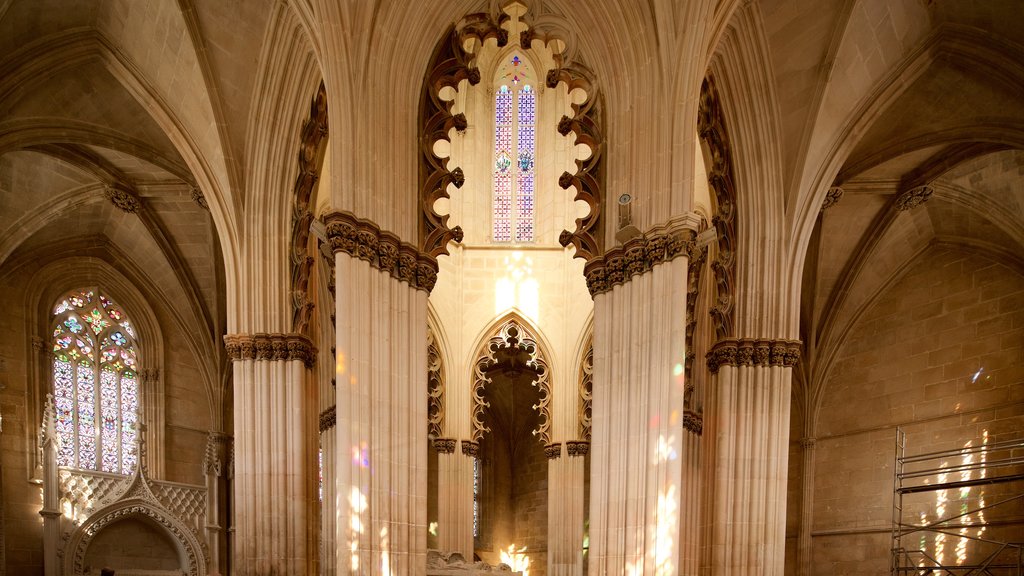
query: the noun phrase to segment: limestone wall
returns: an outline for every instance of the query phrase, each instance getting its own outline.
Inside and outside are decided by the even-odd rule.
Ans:
[[[876,302],[856,324],[841,349],[828,381],[817,421],[812,527],[813,575],[862,575],[888,573],[894,446],[897,425],[907,432],[907,455],[965,447],[1024,437],[1024,275],[983,256],[955,249],[932,248]],[[926,493],[905,499],[905,521],[918,523],[969,511],[984,502],[990,504],[1023,487],[1019,483]],[[962,533],[994,539],[1017,539],[1024,533],[1024,503],[964,516]],[[980,559],[981,550],[976,544],[955,536],[929,536],[904,542],[945,560],[969,563]],[[799,513],[799,466],[790,466],[790,532]],[[945,481],[977,478],[977,472],[947,474]],[[970,462],[967,455],[944,459],[950,467]],[[790,460],[799,462],[800,447],[795,444]]]

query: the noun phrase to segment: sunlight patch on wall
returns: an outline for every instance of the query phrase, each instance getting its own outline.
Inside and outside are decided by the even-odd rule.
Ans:
[[[515,251],[504,257],[504,274],[495,282],[495,314],[498,315],[514,307],[535,322],[539,321],[539,284],[533,274],[533,258],[524,255],[522,251]]]
[[[517,550],[514,544],[510,544],[507,549],[500,550],[500,562],[509,566],[513,572],[519,571],[524,576],[529,576],[530,558],[525,553],[527,549],[525,545]]]

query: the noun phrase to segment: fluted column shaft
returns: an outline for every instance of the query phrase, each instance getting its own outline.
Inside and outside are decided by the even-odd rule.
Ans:
[[[801,439],[802,456],[801,511],[801,517],[798,547],[798,576],[811,576],[813,556],[811,532],[813,525],[814,482],[815,468],[815,455],[816,439],[811,437]]]
[[[300,337],[291,337],[302,351],[289,352],[288,336],[259,334],[251,336],[230,335],[225,338],[230,356],[233,360],[235,456],[234,480],[235,528],[234,573],[250,575],[306,574],[310,568],[311,550],[307,519],[311,505],[307,479],[313,471],[307,470],[307,423],[312,416],[306,406],[306,363],[310,357],[308,342]]]
[[[336,250],[337,401],[336,494],[336,571],[337,575],[424,574],[426,565],[427,385],[427,293],[347,253]]]
[[[463,453],[455,439],[443,439],[451,445],[442,446],[438,443],[438,548],[446,552],[457,552],[467,559],[472,559],[474,547],[473,524],[473,475],[474,457]]]
[[[684,385],[681,377],[685,350],[687,257],[681,256],[664,262],[595,297],[593,413],[589,574],[593,576],[632,574],[676,574],[679,566],[680,499],[683,488],[679,455],[683,448]]]
[[[548,576],[579,576],[583,574],[584,496],[584,465],[588,442],[576,441],[567,444],[559,457],[549,459],[548,476]]]
[[[742,340],[720,342],[711,353],[709,363],[713,373],[710,408],[714,413],[716,446],[713,458],[713,503],[711,513],[711,573],[715,575],[736,576],[753,574],[770,576],[783,574],[785,542],[786,480],[787,475],[791,373],[798,353],[793,342]]]

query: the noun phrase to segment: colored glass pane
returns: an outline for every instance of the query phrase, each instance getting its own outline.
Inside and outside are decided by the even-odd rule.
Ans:
[[[95,293],[91,290],[79,290],[68,295],[54,307],[56,318],[53,334],[54,363],[53,368],[55,417],[58,442],[57,465],[117,473],[130,473],[137,465],[138,385],[136,375],[137,361],[133,340],[135,335],[125,313],[114,301],[102,294],[98,296],[99,306],[93,305]],[[98,346],[93,336],[102,336]]]
[[[108,369],[103,369],[101,373],[100,383],[101,415],[102,468],[103,472],[118,472],[120,466],[118,450],[118,432],[117,428],[118,420],[118,378],[116,373]]]
[[[55,359],[54,364],[54,399],[56,434],[58,439],[57,460],[58,466],[75,466],[75,442],[74,401],[75,396],[72,365],[65,360]]]
[[[78,456],[78,467],[85,469],[96,469],[96,464],[95,393],[95,381],[92,366],[87,362],[80,362],[77,367],[77,386]]]

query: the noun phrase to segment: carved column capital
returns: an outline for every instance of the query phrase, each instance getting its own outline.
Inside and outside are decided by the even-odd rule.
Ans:
[[[461,440],[461,448],[464,455],[470,456],[475,458],[478,457],[479,451],[479,443],[473,441],[465,440]]]
[[[337,418],[336,411],[336,405],[332,405],[320,413],[319,418],[318,429],[321,434],[327,430],[335,427]]]
[[[258,333],[254,334],[228,334],[224,336],[225,350],[230,360],[264,360],[279,361],[298,360],[303,362],[307,368],[311,368],[315,363],[317,350],[306,336],[301,334],[269,333]]]
[[[451,454],[455,452],[456,440],[451,438],[436,438],[433,442],[433,444],[438,453]]]
[[[561,443],[557,442],[553,442],[546,445],[544,449],[545,455],[550,460],[558,459],[561,455]]]
[[[574,441],[565,441],[567,457],[581,457],[586,456],[589,452],[589,442],[584,440],[578,440]]]
[[[793,367],[799,362],[802,342],[794,340],[730,339],[722,340],[715,344],[707,354],[707,362],[709,371],[716,374],[721,366],[774,366]]]
[[[701,413],[688,410],[684,411],[683,427],[688,431],[698,436],[702,436],[703,426],[703,418]]]
[[[816,438],[812,437],[805,437],[800,440],[800,444],[802,449],[806,451],[813,450],[816,445]]]

